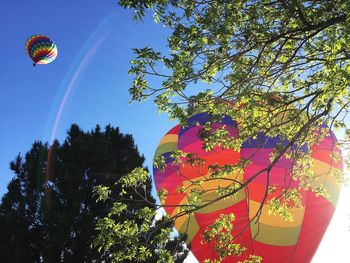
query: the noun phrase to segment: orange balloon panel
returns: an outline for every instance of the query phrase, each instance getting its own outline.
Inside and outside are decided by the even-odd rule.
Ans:
[[[336,139],[333,134],[325,138],[320,144],[312,146],[313,170],[330,195],[326,197],[317,197],[310,191],[300,191],[304,207],[290,210],[294,221],[283,221],[280,216],[269,215],[266,206],[262,211],[258,225],[250,222],[264,200],[265,204],[274,197],[281,193],[282,189],[288,187],[298,187],[299,182],[292,180],[292,160],[283,158],[272,168],[269,177],[269,183],[276,186],[276,192],[269,194],[265,201],[264,196],[266,189],[267,173],[262,173],[251,182],[246,188],[241,190],[233,197],[217,201],[197,211],[191,215],[185,215],[175,220],[175,228],[181,233],[187,233],[187,241],[197,259],[202,262],[206,259],[218,259],[219,255],[215,252],[213,242],[206,244],[203,240],[203,232],[222,214],[234,213],[236,219],[232,222],[235,227],[233,235],[238,237],[236,241],[248,249],[240,257],[234,256],[229,257],[223,262],[235,262],[246,259],[249,255],[253,254],[261,256],[264,262],[270,263],[293,262],[298,263],[309,262],[313,256],[332,217],[339,193],[340,187],[328,173],[334,169],[341,170],[343,164],[332,159],[330,155],[332,151],[341,152],[335,145]],[[191,117],[188,121],[188,125],[182,127],[178,125],[172,129],[163,137],[156,150],[155,157],[161,156],[165,158],[166,166],[164,170],[159,170],[154,167],[154,179],[157,190],[166,189],[168,193],[165,203],[165,210],[171,216],[175,215],[180,212],[180,206],[188,204],[187,196],[193,188],[198,187],[202,190],[206,190],[201,200],[209,201],[220,197],[216,191],[218,187],[226,188],[234,181],[243,183],[270,164],[269,156],[277,144],[287,144],[278,137],[270,138],[260,133],[255,140],[251,139],[243,143],[240,152],[229,149],[215,148],[211,151],[205,151],[199,133],[205,124],[211,118],[204,112]],[[198,186],[193,183],[199,180],[208,179],[208,169],[210,165],[235,165],[242,159],[248,159],[252,162],[242,170],[238,170],[220,179],[206,180]],[[187,164],[174,164],[170,154],[175,150],[179,150],[196,155],[205,161],[202,166],[191,166]],[[238,136],[237,123],[226,115],[220,122],[211,124],[213,129],[225,127],[229,135],[234,138]],[[308,147],[304,145],[301,150],[307,151]],[[179,191],[180,186],[184,191]]]

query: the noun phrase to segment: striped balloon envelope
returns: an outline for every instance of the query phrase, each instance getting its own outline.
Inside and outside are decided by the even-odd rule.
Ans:
[[[25,46],[26,50],[26,51],[29,56],[33,61],[33,67],[37,64],[46,64],[50,63],[56,59],[58,52],[57,47],[53,41],[48,37],[43,35],[34,35],[28,38],[28,39]]]
[[[278,215],[269,215],[266,206],[262,210],[258,224],[251,221],[262,203],[266,204],[273,198],[280,194],[282,189],[289,187],[298,187],[298,181],[292,179],[293,160],[282,158],[273,166],[268,176],[265,171],[252,180],[247,187],[237,192],[234,196],[217,201],[189,215],[177,217],[174,224],[178,232],[186,234],[188,243],[192,252],[201,263],[206,259],[218,259],[219,255],[214,250],[214,244],[203,242],[203,232],[222,214],[235,213],[233,236],[237,237],[235,242],[239,243],[247,249],[241,256],[230,256],[222,262],[237,262],[246,259],[252,254],[261,256],[266,263],[273,263],[290,262],[297,263],[310,262],[322,238],[334,212],[341,186],[330,174],[334,170],[342,170],[342,161],[336,161],[331,158],[331,152],[341,152],[335,145],[336,137],[332,134],[323,139],[320,143],[311,147],[312,169],[316,176],[318,184],[323,184],[329,194],[327,197],[317,196],[311,191],[299,190],[302,197],[302,207],[290,209],[294,221],[285,221]],[[188,121],[188,125],[184,126],[177,125],[162,138],[156,150],[155,157],[164,156],[166,167],[160,170],[153,166],[154,180],[158,192],[164,189],[168,191],[164,206],[166,212],[170,217],[180,213],[181,206],[188,203],[188,195],[193,188],[198,187],[195,182],[201,179],[200,189],[206,191],[202,196],[202,201],[209,201],[220,197],[215,189],[229,187],[233,181],[244,183],[271,163],[270,156],[273,149],[279,144],[285,144],[278,137],[270,138],[261,133],[256,138],[244,142],[239,152],[232,149],[224,149],[217,147],[210,151],[203,150],[203,143],[198,133],[209,119],[208,113],[202,113],[192,116]],[[249,159],[251,163],[244,168],[227,175],[223,178],[208,180],[209,169],[214,165],[235,165],[242,159]],[[204,160],[204,164],[198,167],[187,164],[176,164],[171,157],[171,153],[176,150],[192,153]],[[238,134],[237,123],[226,115],[219,123],[212,123],[213,130],[224,126],[230,136],[236,138]],[[266,188],[266,183],[269,178],[269,184],[275,187],[276,191],[270,194],[264,199]],[[302,150],[307,151],[308,147],[302,146]]]

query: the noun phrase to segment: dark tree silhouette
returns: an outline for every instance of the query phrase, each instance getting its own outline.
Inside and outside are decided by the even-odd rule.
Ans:
[[[56,141],[49,147],[47,143],[36,141],[24,158],[19,155],[10,165],[15,175],[8,187],[8,192],[3,196],[0,208],[0,262],[110,262],[109,255],[100,253],[92,247],[92,242],[97,234],[95,228],[97,220],[107,215],[113,205],[113,200],[97,203],[92,193],[94,188],[99,185],[108,186],[113,191],[117,192],[121,189],[116,183],[123,176],[130,172],[135,168],[143,165],[144,157],[140,155],[131,135],[125,135],[120,133],[119,129],[108,126],[102,132],[99,126],[89,132],[84,132],[76,125],[72,125],[63,144]],[[135,210],[147,207],[155,210],[154,199],[151,195],[151,180],[137,190],[147,197],[147,201],[134,202],[128,205],[129,209]]]

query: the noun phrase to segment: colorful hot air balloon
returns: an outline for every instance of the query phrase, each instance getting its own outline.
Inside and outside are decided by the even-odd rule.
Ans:
[[[46,36],[42,35],[34,35],[30,37],[29,37],[26,43],[26,51],[29,56],[33,61],[33,67],[37,64],[46,64],[50,63],[56,59],[58,51],[56,46],[52,40]]]
[[[240,237],[236,240],[248,250],[240,257],[229,257],[223,262],[236,262],[244,259],[251,254],[260,255],[265,263],[274,263],[289,262],[298,263],[309,262],[312,258],[332,217],[341,187],[329,173],[333,170],[342,170],[342,162],[333,160],[330,156],[331,151],[341,152],[335,145],[336,138],[333,134],[323,139],[318,145],[311,146],[312,170],[318,177],[319,183],[323,183],[326,189],[330,193],[329,197],[317,196],[312,192],[299,190],[302,197],[303,207],[291,209],[294,221],[285,221],[278,215],[269,215],[265,207],[260,216],[259,224],[249,223],[263,201],[267,179],[267,173],[262,173],[249,184],[247,188],[239,191],[234,197],[218,201],[197,211],[193,214],[180,217],[175,220],[175,228],[181,233],[187,233],[187,243],[191,245],[191,251],[201,263],[206,259],[219,259],[218,255],[213,249],[213,244],[203,242],[203,232],[209,226],[222,214],[234,213],[236,218],[233,222],[235,229],[233,234]],[[179,212],[180,208],[172,205],[182,205],[188,202],[187,195],[192,188],[197,186],[191,186],[191,182],[201,179],[208,174],[208,165],[235,165],[242,159],[250,159],[251,163],[240,172],[238,171],[228,175],[223,179],[206,181],[200,185],[201,189],[214,189],[228,186],[232,181],[245,182],[256,173],[269,165],[271,151],[279,144],[284,144],[278,137],[270,138],[261,133],[254,139],[244,142],[239,152],[218,147],[211,151],[202,150],[202,142],[198,133],[209,119],[208,113],[202,113],[192,116],[188,121],[188,125],[183,127],[178,125],[169,131],[161,140],[156,150],[155,157],[163,156],[167,165],[163,171],[154,167],[154,179],[157,191],[164,189],[168,191],[167,197],[165,201],[165,209],[168,215],[173,216]],[[291,179],[292,160],[283,158],[271,169],[269,176],[271,185],[275,185],[277,189],[275,193],[270,194],[264,204],[279,194],[281,189],[287,187],[298,187],[299,183]],[[170,155],[174,150],[197,154],[201,158],[205,160],[205,164],[199,169],[187,164],[174,164]],[[224,124],[230,136],[237,137],[237,123],[226,115],[220,123],[215,123],[211,126],[221,128]],[[219,196],[214,190],[205,193],[202,200],[213,200]],[[302,150],[307,151],[308,147],[302,146]],[[179,191],[179,187],[184,187],[185,191]]]

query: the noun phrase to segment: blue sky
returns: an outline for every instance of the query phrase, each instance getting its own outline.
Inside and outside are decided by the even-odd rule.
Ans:
[[[131,48],[149,45],[163,50],[166,46],[166,31],[161,25],[155,24],[148,18],[143,23],[133,21],[131,12],[120,8],[115,1],[99,1],[95,0],[83,1],[41,1],[37,0],[25,1],[4,0],[0,12],[0,23],[2,58],[0,81],[0,116],[2,123],[0,133],[0,176],[0,195],[4,194],[8,183],[13,175],[9,169],[9,163],[19,153],[26,154],[34,140],[47,141],[54,137],[62,140],[71,123],[76,123],[85,130],[93,129],[96,124],[103,126],[109,123],[120,128],[123,133],[129,133],[133,135],[141,153],[146,156],[146,163],[150,168],[154,149],[163,135],[173,125],[164,114],[159,114],[151,102],[129,104],[130,97],[128,91],[132,78],[127,73],[133,54]],[[58,45],[58,57],[52,64],[40,65],[34,68],[24,49],[26,39],[33,34],[46,34]]]
[[[85,130],[90,130],[97,124],[104,126],[109,123],[120,128],[122,132],[132,134],[140,151],[146,158],[146,165],[150,168],[154,151],[160,139],[175,123],[169,121],[166,115],[158,114],[152,102],[129,105],[128,89],[133,78],[127,74],[129,62],[133,57],[131,48],[149,45],[159,50],[166,51],[166,36],[168,32],[160,25],[155,24],[148,18],[142,23],[133,21],[131,12],[120,8],[115,0],[61,1],[45,0],[2,0],[0,11],[0,44],[1,50],[0,97],[0,196],[4,195],[8,183],[13,176],[9,168],[9,163],[20,153],[25,154],[35,140],[47,141],[54,137],[62,140],[71,123],[76,123]],[[349,188],[346,188],[340,201],[339,208],[330,228],[313,262],[339,262],[350,255],[346,248],[350,241],[350,229]],[[52,38],[58,46],[58,58],[50,65],[39,65],[34,68],[25,51],[24,45],[28,37],[33,34],[44,34]],[[161,85],[156,80],[153,85]],[[191,258],[187,262],[193,262]]]

